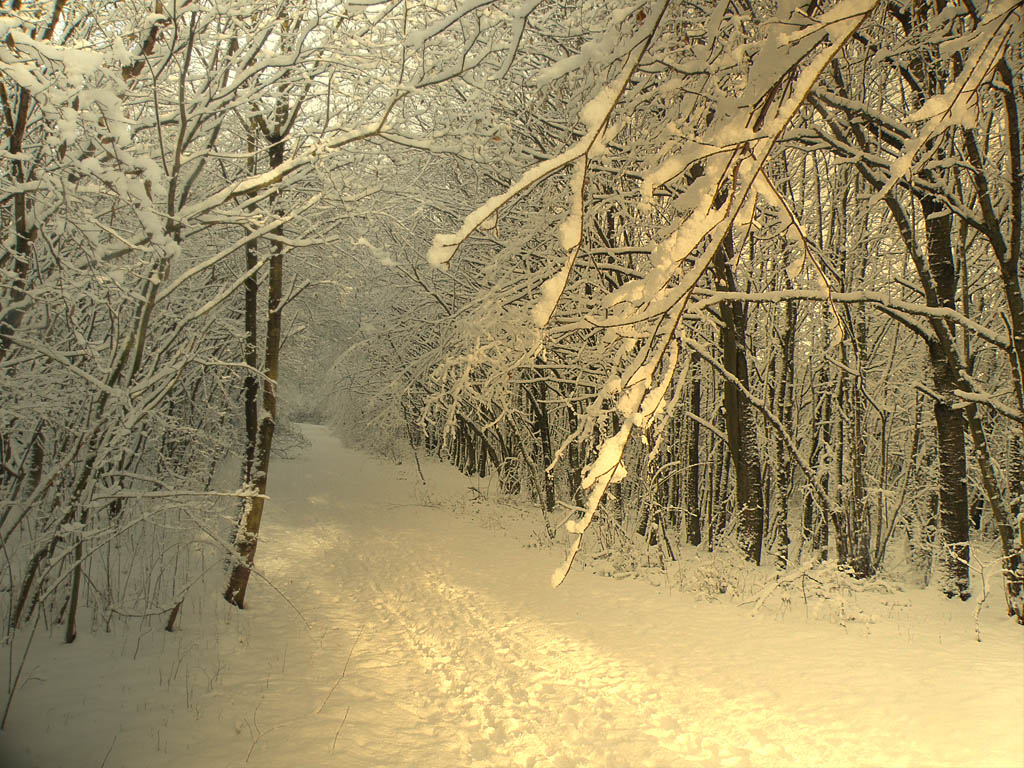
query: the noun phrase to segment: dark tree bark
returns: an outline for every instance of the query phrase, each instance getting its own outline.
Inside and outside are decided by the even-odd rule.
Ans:
[[[848,424],[843,431],[849,433],[845,442],[848,450],[850,481],[841,511],[842,518],[836,520],[838,558],[840,563],[849,567],[854,575],[859,578],[868,577],[874,573],[870,547],[870,523],[863,460],[866,443],[863,432],[864,408],[864,395],[861,382],[842,372],[840,379]]]
[[[246,451],[243,469],[243,487],[247,487],[252,483],[256,449],[258,442],[259,399],[258,296],[259,283],[257,271],[258,259],[258,239],[249,239],[244,249],[246,276],[244,283],[244,342],[243,357],[247,370],[243,382],[243,399],[246,439]],[[254,130],[250,130],[247,141],[250,157],[248,169],[250,175],[255,175],[257,168],[257,144]],[[250,205],[247,210],[253,213],[255,206]]]
[[[700,546],[702,538],[699,485],[701,469],[700,452],[700,433],[698,421],[689,418],[686,431],[686,465],[684,475],[684,501],[687,543],[694,546]],[[700,358],[694,352],[691,357],[691,373],[689,405],[690,413],[699,416],[701,412],[701,403]]]
[[[535,389],[527,386],[526,393],[533,416],[532,430],[539,449],[539,463],[538,472],[541,485],[542,500],[546,530],[550,538],[554,538],[554,531],[551,527],[550,521],[555,505],[555,483],[550,468],[553,458],[550,424],[547,405],[544,395],[543,384],[538,384]]]
[[[486,441],[481,437],[477,461],[476,474],[481,478],[486,478],[487,472],[487,462],[488,446]]]
[[[578,508],[583,508],[585,502],[582,484],[582,458],[578,439],[570,442],[567,452],[567,480],[569,491],[572,496],[573,504]],[[579,427],[579,415],[576,410],[577,406],[570,402],[567,406],[568,429],[570,434],[575,434]]]
[[[808,461],[810,468],[815,469],[825,465],[828,459],[832,437],[832,410],[831,383],[824,363],[812,380],[812,402],[811,445]],[[821,509],[812,491],[808,490],[805,494],[802,525],[802,547],[810,549],[815,559],[820,560],[824,559],[828,543],[828,523],[825,510]],[[824,493],[828,494],[830,472],[826,471],[821,475],[821,486]]]
[[[282,328],[284,255],[283,225],[274,230],[269,268],[266,332],[262,378],[262,408],[259,414],[255,445],[251,447],[253,458],[252,469],[246,490],[250,494],[244,500],[234,540],[235,553],[224,597],[229,603],[243,609],[248,582],[255,559],[267,488],[273,441],[277,417],[277,396]],[[279,167],[285,158],[285,136],[274,132],[269,137],[268,157],[271,169]],[[276,210],[275,215],[282,215],[284,211]]]
[[[784,326],[779,343],[781,348],[776,382],[776,409],[780,424],[791,435],[794,430],[794,417],[795,350],[796,342],[797,306],[795,302],[788,302],[785,307]],[[776,515],[775,523],[777,534],[774,547],[777,567],[786,568],[790,562],[789,503],[793,484],[794,462],[782,436],[777,434],[775,443],[776,463],[775,483]]]
[[[965,601],[970,596],[969,581],[969,510],[966,483],[966,423],[961,409],[955,407],[955,394],[960,376],[953,364],[952,328],[927,342],[935,391],[938,397],[933,407],[936,426],[939,476],[939,526],[942,544],[940,555],[942,590],[949,597],[958,596]],[[951,234],[952,214],[943,206],[926,195],[921,200],[925,221],[928,268],[935,288],[937,304],[955,309],[956,287],[956,273],[953,258]]]
[[[871,554],[871,523],[868,502],[864,463],[867,444],[864,432],[866,401],[863,375],[868,338],[868,328],[865,308],[861,306],[847,306],[846,311],[847,322],[852,331],[851,338],[841,346],[844,370],[839,373],[840,401],[844,406],[842,413],[848,428],[849,484],[842,484],[846,492],[840,512],[844,519],[837,522],[837,548],[841,553],[840,564],[847,566],[858,579],[873,575],[875,568]],[[854,263],[846,265],[852,267],[854,285],[863,284],[866,270],[866,255],[862,249],[855,247]],[[861,186],[855,183],[854,192]]]
[[[724,509],[728,488],[728,479],[731,468],[731,461],[727,443],[717,439],[713,447],[714,458],[708,465],[708,474],[712,491],[708,494],[707,511],[708,526],[707,545],[708,551],[712,551],[721,544],[726,530],[726,518]],[[723,412],[719,421],[720,428],[724,426],[725,417]]]
[[[746,352],[747,322],[747,307],[741,302],[726,301],[721,304],[722,325],[720,339],[724,367],[737,381],[724,381],[726,429],[734,472],[738,543],[745,557],[752,562],[760,564],[764,534],[764,512],[762,478],[756,431],[756,412],[740,388],[749,389],[749,376]],[[717,286],[722,290],[736,291],[736,283],[732,268],[733,248],[731,236],[727,236],[713,259]]]

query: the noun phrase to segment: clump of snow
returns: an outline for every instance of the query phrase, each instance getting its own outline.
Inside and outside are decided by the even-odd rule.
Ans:
[[[570,269],[567,264],[558,273],[544,281],[541,287],[541,294],[540,298],[531,310],[531,316],[535,324],[542,327],[548,323],[559,299],[563,293],[569,278]]]
[[[586,127],[588,131],[594,131],[606,120],[608,115],[614,107],[618,98],[618,88],[612,85],[606,85],[589,101],[583,107],[580,112],[580,118]]]
[[[575,248],[580,244],[582,237],[581,231],[582,223],[582,217],[577,214],[575,210],[567,218],[562,221],[559,227],[559,236],[562,247],[566,250],[571,250]]]
[[[427,254],[427,260],[430,265],[439,268],[448,264],[462,240],[457,235],[444,233],[439,233],[434,236],[430,249]]]
[[[537,85],[541,86],[549,83],[582,66],[586,63],[586,57],[578,54],[557,61],[542,70],[533,76],[533,82]]]

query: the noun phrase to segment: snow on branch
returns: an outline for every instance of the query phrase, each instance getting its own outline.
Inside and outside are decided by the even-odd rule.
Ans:
[[[893,309],[911,315],[945,320],[955,323],[1004,351],[1008,351],[1010,342],[1006,336],[993,330],[949,307],[934,307],[893,298],[885,292],[863,290],[840,292],[806,289],[790,289],[762,292],[716,291],[698,300],[690,302],[688,309],[697,312],[725,301],[735,301],[747,303],[779,303],[793,301],[831,301],[837,304],[850,304],[865,303]]]
[[[641,364],[642,357],[638,357],[631,374],[627,376],[623,391],[616,408],[623,416],[623,423],[617,433],[603,442],[595,459],[582,482],[582,487],[589,490],[585,511],[581,518],[568,520],[564,526],[573,537],[567,557],[551,576],[552,587],[557,587],[564,581],[580,549],[584,533],[589,527],[610,484],[625,479],[626,471],[622,463],[623,453],[634,428],[644,429],[663,408],[667,389],[674,376],[678,364],[679,350],[677,344],[667,345],[667,339],[652,361]],[[666,350],[668,354],[658,384],[654,380],[658,363],[665,359]]]
[[[891,172],[882,187],[876,190],[869,203],[871,208],[885,198],[897,183],[926,160],[933,150],[918,158],[918,153],[927,148],[928,142],[949,127],[960,125],[973,125],[976,121],[972,114],[977,108],[977,90],[990,78],[1018,30],[1021,13],[1022,0],[1001,0],[990,7],[975,31],[976,48],[960,74],[948,89],[930,98],[908,118],[912,122],[924,122],[915,137],[906,141],[901,155],[890,163]]]
[[[587,529],[610,483],[621,478],[618,466],[633,426],[645,426],[661,402],[675,372],[678,348],[672,341],[697,284],[743,211],[747,209],[772,151],[805,102],[818,79],[877,5],[877,0],[847,0],[836,5],[800,31],[780,37],[780,54],[790,59],[783,72],[795,71],[804,59],[813,55],[788,87],[780,88],[784,74],[770,82],[756,81],[741,101],[759,106],[756,118],[744,111],[727,116],[709,133],[719,144],[709,149],[707,141],[691,143],[681,155],[667,160],[654,173],[654,183],[644,184],[647,193],[701,161],[707,165],[692,185],[697,201],[680,226],[654,248],[649,274],[625,285],[608,297],[605,307],[619,307],[618,324],[635,326],[638,337],[648,340],[636,357],[617,409],[625,416],[621,429],[600,447],[597,460],[586,476],[590,489],[585,516],[566,525],[574,536],[566,561],[552,576],[552,586],[558,586],[565,578],[580,547],[583,533]],[[444,262],[473,229],[466,226],[448,240],[436,241],[432,253]],[[671,343],[671,358],[655,378],[655,371]],[[473,214],[482,220],[492,213],[486,205]],[[644,333],[639,324],[653,321],[653,329]],[[787,94],[779,103],[774,101],[779,93]]]
[[[462,226],[454,233],[440,233],[435,236],[427,255],[428,262],[437,268],[447,265],[465,240],[508,203],[541,181],[578,160],[585,158],[596,148],[606,128],[610,115],[624,93],[641,58],[646,51],[656,26],[667,5],[667,0],[662,0],[646,22],[643,42],[634,47],[616,80],[605,86],[583,106],[579,114],[587,129],[586,133],[574,144],[559,154],[528,169],[503,192],[493,196],[464,218]]]
[[[957,389],[953,392],[957,398],[968,403],[981,404],[989,407],[1001,415],[1018,423],[1024,425],[1024,414],[999,400],[994,394],[990,393]]]

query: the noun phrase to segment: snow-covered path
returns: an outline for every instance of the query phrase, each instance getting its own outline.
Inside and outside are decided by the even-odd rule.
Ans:
[[[811,766],[901,765],[1020,766],[1024,757],[1024,653],[1019,632],[998,625],[980,645],[961,618],[924,629],[888,620],[873,634],[826,623],[754,617],[732,606],[703,604],[644,585],[574,572],[560,590],[551,590],[548,579],[561,553],[524,546],[439,502],[465,494],[466,481],[435,465],[429,474],[439,482],[424,490],[411,465],[396,468],[341,447],[324,429],[310,427],[312,446],[298,460],[277,462],[258,560],[270,583],[254,582],[246,612],[224,613],[213,646],[184,628],[172,653],[164,640],[161,692],[143,709],[131,693],[153,666],[83,683],[70,696],[46,698],[43,686],[27,687],[9,731],[46,766],[221,766],[623,766],[758,765]],[[75,663],[66,651],[51,672],[57,680]]]

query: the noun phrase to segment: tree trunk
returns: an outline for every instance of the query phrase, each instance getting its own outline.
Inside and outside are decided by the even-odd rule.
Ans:
[[[721,544],[726,530],[726,518],[724,506],[728,488],[728,477],[730,473],[731,465],[730,454],[726,442],[716,441],[715,460],[709,463],[708,472],[712,482],[712,491],[709,495],[708,510],[708,531],[707,542],[708,550],[712,551]],[[724,416],[720,421],[724,421]]]
[[[250,494],[244,501],[234,541],[235,554],[224,598],[238,608],[243,608],[249,578],[254,563],[266,494],[273,439],[277,415],[277,386],[279,370],[282,323],[284,245],[282,241],[283,226],[275,228],[271,248],[266,325],[266,339],[262,382],[262,410],[259,416],[256,444],[253,448],[254,462],[247,490]],[[274,135],[268,150],[271,169],[277,167],[284,161],[285,137]]]
[[[701,543],[701,524],[699,482],[701,465],[700,458],[700,432],[698,422],[690,418],[687,423],[686,442],[686,459],[684,495],[684,506],[686,510],[686,540],[688,544],[698,547]],[[699,416],[701,412],[701,400],[700,363],[699,356],[693,352],[691,359],[691,373],[689,409],[692,414]]]
[[[849,567],[857,578],[863,578],[873,575],[875,569],[871,557],[871,531],[864,463],[864,458],[867,446],[864,434],[864,423],[866,403],[862,373],[864,366],[864,353],[867,343],[867,324],[864,306],[856,306],[849,311],[848,317],[853,328],[852,361],[848,357],[849,345],[843,344],[843,360],[845,365],[855,369],[859,375],[839,374],[848,417],[850,436],[848,442],[851,482],[843,510],[847,518],[844,525],[846,540],[843,544],[844,557],[840,562]],[[863,280],[864,260],[857,267],[859,283]]]
[[[780,340],[781,356],[776,387],[776,408],[780,424],[791,435],[794,430],[794,417],[795,349],[796,341],[797,307],[796,302],[788,302],[785,309],[785,326]],[[793,482],[793,458],[781,435],[777,435],[775,449],[777,463],[775,488],[777,537],[774,552],[777,566],[784,569],[788,567],[790,561],[789,504]]]
[[[259,284],[256,269],[258,262],[258,240],[252,239],[246,242],[244,252],[247,277],[244,283],[244,360],[247,370],[243,382],[243,397],[246,437],[246,452],[243,470],[243,487],[247,487],[252,483],[256,449],[258,442],[259,401],[258,342],[258,290]],[[256,174],[256,136],[251,130],[248,137],[248,149],[250,153],[249,172],[251,176]],[[246,208],[250,213],[254,211],[255,206],[251,205]]]
[[[543,385],[538,383],[536,391],[527,387],[527,395],[534,417],[532,424],[534,436],[538,443],[540,465],[539,469],[545,525],[549,537],[554,539],[554,531],[551,527],[550,520],[554,512],[555,500],[555,491],[554,478],[549,468],[553,458],[549,419],[547,405],[544,398]]]
[[[939,473],[939,527],[942,548],[939,558],[939,587],[948,597],[959,596],[963,601],[969,598],[969,510],[966,483],[966,450],[965,443],[966,423],[961,409],[955,407],[955,391],[958,387],[959,372],[953,366],[951,345],[953,330],[927,343],[935,391],[939,398],[934,405]],[[955,309],[956,281],[951,239],[952,214],[939,203],[924,195],[921,199],[925,220],[928,265],[934,284],[938,301],[943,306]]]
[[[831,437],[831,399],[828,390],[828,374],[823,364],[820,369],[812,375],[811,395],[812,399],[811,442],[808,463],[811,469],[816,470],[822,466],[826,455]],[[801,553],[810,550],[814,558],[818,560],[822,559],[823,534],[827,534],[827,520],[815,500],[814,494],[809,488],[804,495]],[[828,493],[828,472],[823,472],[821,478],[823,492]]]
[[[764,532],[764,512],[761,471],[756,432],[756,414],[740,387],[749,389],[749,378],[746,354],[746,307],[740,302],[726,301],[721,304],[722,326],[720,337],[724,368],[740,383],[728,380],[724,381],[726,428],[734,472],[738,543],[747,560],[760,564]],[[714,256],[714,265],[717,285],[721,290],[736,291],[736,285],[732,267],[733,249],[731,236],[727,236]]]

